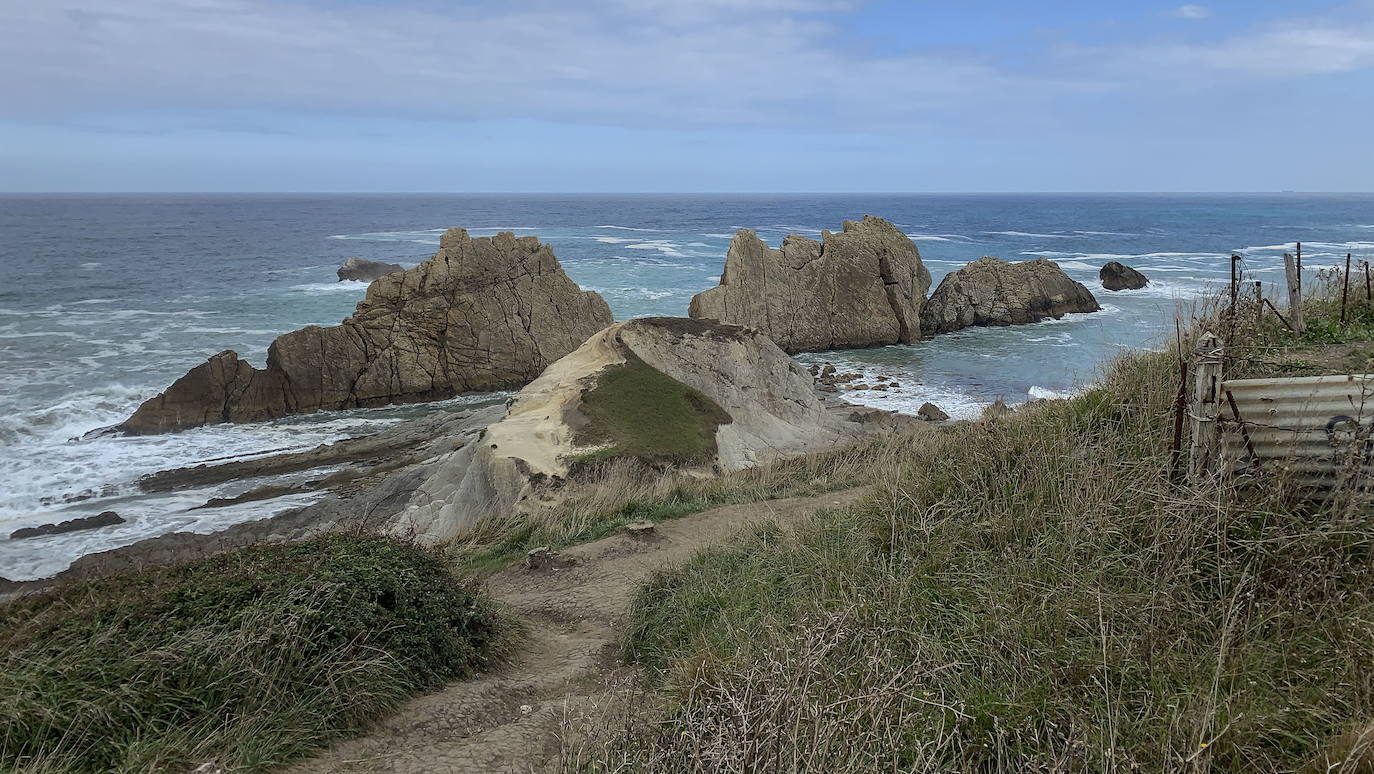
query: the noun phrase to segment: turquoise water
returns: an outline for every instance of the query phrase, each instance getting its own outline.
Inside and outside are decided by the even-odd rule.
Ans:
[[[114,509],[130,523],[88,533],[0,543],[0,577],[32,577],[58,571],[76,556],[172,530],[208,531],[265,514],[284,503],[195,512],[186,510],[225,489],[152,497],[138,494],[132,484],[140,474],[223,456],[307,446],[375,429],[428,408],[382,409],[300,417],[263,425],[207,428],[159,438],[75,440],[88,430],[114,423],[210,354],[231,348],[260,365],[274,336],[308,324],[337,324],[363,295],[362,284],[334,282],[334,269],[348,255],[412,265],[431,255],[444,228],[459,224],[479,236],[509,230],[549,242],[574,281],[605,296],[618,318],[652,314],[684,315],[691,295],[717,283],[728,242],[738,227],[754,228],[773,245],[789,232],[813,236],[870,212],[894,221],[914,239],[937,282],[945,273],[985,254],[1012,260],[1048,256],[1099,296],[1103,312],[1018,328],[969,330],[913,345],[807,356],[849,369],[891,376],[903,385],[897,392],[850,395],[856,401],[910,412],[929,399],[956,416],[971,416],[998,396],[1012,403],[1074,390],[1096,378],[1103,363],[1124,349],[1157,346],[1172,328],[1175,307],[1226,280],[1230,252],[1243,254],[1248,278],[1280,282],[1282,252],[1301,239],[1309,269],[1374,256],[1374,195],[891,195],[723,196],[227,195],[0,196],[0,458],[0,531]],[[1113,294],[1100,289],[1096,270],[1110,259],[1144,270],[1153,282],[1146,290]]]

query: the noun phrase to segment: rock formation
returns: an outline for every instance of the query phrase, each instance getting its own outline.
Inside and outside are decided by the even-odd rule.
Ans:
[[[312,326],[278,337],[268,350],[266,369],[256,369],[229,350],[188,371],[163,393],[147,401],[116,430],[132,434],[169,432],[212,423],[260,421],[295,413],[443,399],[462,393],[518,388],[612,322],[611,310],[597,293],[580,289],[563,271],[550,248],[533,237],[516,238],[511,232],[476,239],[457,227],[444,234],[437,254],[415,267],[374,280],[352,317],[333,327]]]
[[[1037,322],[1049,318],[1061,318],[1064,314],[1100,311],[1100,306],[1086,287],[1068,277],[1058,265],[1044,258],[1022,262],[1010,263],[991,257],[984,257],[946,276],[925,305],[922,316],[922,330],[928,334],[948,333],[972,326],[1004,326]]]
[[[689,316],[746,326],[763,332],[787,352],[819,351],[914,342],[922,338],[921,311],[931,280],[915,244],[892,224],[880,218],[866,215],[861,222],[846,221],[840,233],[823,232],[821,243],[796,234],[785,237],[780,249],[770,249],[752,230],[739,230],[731,244],[719,285],[695,296],[690,303]]]
[[[943,422],[949,420],[950,416],[937,406],[926,401],[918,410],[917,415],[921,420],[933,422]]]
[[[1100,270],[1099,275],[1101,283],[1106,290],[1115,291],[1145,288],[1149,281],[1146,276],[1137,270],[1115,261],[1111,261],[1105,264]]]
[[[56,523],[51,523],[33,527],[20,528],[9,535],[10,539],[20,539],[60,534],[121,524],[127,521],[113,511],[106,511],[96,515],[77,518]]]
[[[398,264],[377,262],[349,256],[337,270],[338,281],[350,281],[371,282],[388,274],[403,271],[404,267]]]
[[[642,318],[614,324],[553,365],[513,399],[504,418],[487,429],[481,440],[439,459],[406,485],[412,489],[386,529],[429,542],[447,541],[483,517],[509,515],[541,493],[576,474],[580,465],[621,456],[707,472],[743,469],[782,456],[820,450],[870,432],[890,431],[892,427],[848,405],[829,410],[815,394],[810,374],[759,331],[709,321],[680,318]],[[597,410],[603,404],[617,409],[610,415]]]

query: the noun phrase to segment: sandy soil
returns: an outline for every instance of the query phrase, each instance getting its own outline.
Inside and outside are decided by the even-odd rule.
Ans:
[[[559,730],[566,715],[592,702],[604,702],[615,685],[629,685],[620,662],[628,605],[635,590],[653,571],[682,562],[703,546],[727,540],[745,524],[767,518],[790,523],[822,509],[852,504],[864,493],[858,488],[820,496],[723,507],[658,525],[651,537],[621,534],[561,551],[557,565],[534,570],[517,565],[490,578],[490,591],[528,620],[529,640],[510,666],[410,701],[364,736],[335,744],[318,756],[285,770],[293,774],[327,774],[335,772],[384,772],[395,774],[523,774],[540,770],[557,754]]]

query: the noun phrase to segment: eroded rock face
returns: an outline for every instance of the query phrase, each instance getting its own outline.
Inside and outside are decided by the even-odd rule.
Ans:
[[[1145,288],[1149,281],[1146,276],[1137,270],[1115,261],[1111,261],[1105,264],[1100,270],[1099,275],[1101,283],[1106,290],[1115,291]]]
[[[1068,277],[1058,265],[1044,258],[1021,262],[1009,263],[993,257],[984,257],[946,276],[924,307],[921,328],[928,334],[948,333],[972,326],[1004,326],[1037,322],[1049,318],[1059,318],[1066,314],[1100,311],[1100,306],[1086,287]]]
[[[351,257],[346,259],[337,271],[338,281],[350,281],[371,282],[388,274],[403,271],[404,267],[398,264],[377,262],[355,257]]]
[[[862,221],[846,221],[840,233],[824,232],[821,243],[796,234],[786,237],[780,249],[770,249],[751,229],[738,231],[729,250],[719,286],[694,296],[689,307],[690,317],[752,327],[770,337],[787,353],[818,351],[914,342],[922,338],[921,311],[931,279],[915,244],[890,222],[873,216],[865,216]]]
[[[382,276],[371,284],[352,317],[333,327],[311,326],[279,337],[269,348],[266,369],[255,369],[230,350],[214,356],[142,406],[116,430],[132,434],[152,434],[223,422],[259,421],[296,413],[444,399],[462,393],[519,388],[613,321],[609,307],[596,292],[582,291],[563,271],[550,248],[533,237],[516,238],[511,232],[476,239],[457,227],[443,235],[438,253],[412,269]]]
[[[587,440],[589,416],[579,401],[607,371],[631,363],[644,365],[698,392],[727,415],[714,423],[714,456],[695,465],[703,472],[744,469],[779,457],[819,450],[866,433],[891,430],[887,425],[826,408],[813,391],[811,375],[759,331],[709,321],[680,318],[642,318],[612,325],[554,364],[516,396],[503,419],[488,428],[482,439],[434,462],[387,528],[392,532],[436,543],[451,539],[483,517],[510,515],[542,489],[568,478],[575,463],[605,448]]]

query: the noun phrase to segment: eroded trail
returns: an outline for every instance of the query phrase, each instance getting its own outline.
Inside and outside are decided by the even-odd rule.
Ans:
[[[528,774],[547,764],[557,751],[557,733],[566,714],[593,700],[604,700],[617,670],[629,602],[636,588],[655,570],[685,560],[701,547],[730,538],[742,525],[770,518],[785,523],[811,515],[818,510],[852,504],[864,490],[855,489],[818,496],[729,506],[658,524],[651,538],[620,534],[559,552],[571,565],[533,570],[513,566],[488,581],[492,594],[526,617],[531,635],[514,662],[503,669],[408,702],[362,737],[339,742],[318,756],[286,769],[293,774],[328,774],[334,772],[383,772],[402,774]]]

